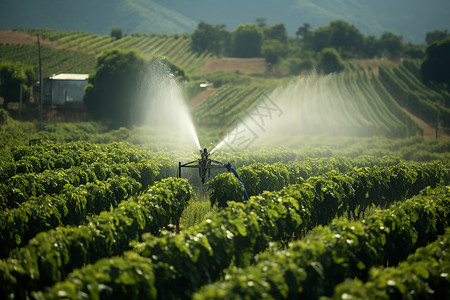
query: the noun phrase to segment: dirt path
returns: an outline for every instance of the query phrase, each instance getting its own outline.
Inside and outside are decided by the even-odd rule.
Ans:
[[[230,72],[246,75],[249,75],[253,73],[258,73],[266,71],[266,66],[264,58],[231,58],[227,57],[225,58],[212,58],[207,61],[204,66],[200,69],[200,73],[211,73],[219,71]]]
[[[8,30],[0,30],[0,42],[5,43],[16,44],[20,44],[37,45],[37,37],[29,34],[25,32]],[[40,42],[42,46],[48,46],[56,49],[60,49],[66,47],[63,45],[61,45],[56,42],[42,39],[40,39]]]
[[[403,111],[409,115],[416,123],[424,129],[424,131],[423,136],[426,137],[431,138],[435,138],[436,136],[436,132],[435,128],[431,126],[427,123],[407,110],[406,108],[401,107]],[[439,139],[450,139],[450,136],[441,132],[439,132]]]

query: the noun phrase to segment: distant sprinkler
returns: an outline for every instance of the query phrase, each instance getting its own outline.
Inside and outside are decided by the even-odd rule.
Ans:
[[[209,178],[211,169],[216,168],[224,168],[228,171],[231,171],[236,177],[243,187],[244,189],[244,196],[245,200],[248,200],[248,196],[243,182],[234,168],[232,168],[231,163],[224,163],[217,160],[213,160],[209,158],[212,153],[208,153],[207,148],[202,149],[204,150],[199,150],[200,154],[200,159],[199,159],[183,164],[180,161],[179,164],[178,178],[182,178],[181,172],[183,168],[199,168],[199,175],[203,184],[205,183],[207,175]]]

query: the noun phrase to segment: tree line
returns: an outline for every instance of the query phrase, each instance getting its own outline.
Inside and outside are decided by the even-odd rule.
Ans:
[[[305,23],[297,29],[295,37],[289,37],[285,25],[281,23],[268,26],[263,18],[257,18],[255,24],[241,24],[231,32],[226,29],[225,25],[212,25],[201,21],[192,35],[193,49],[201,53],[207,51],[211,52],[218,56],[245,57],[264,57],[269,68],[275,64],[285,62],[289,67],[291,74],[297,74],[304,70],[309,70],[316,68],[326,73],[341,71],[344,67],[342,60],[355,58],[366,59],[382,57],[397,61],[401,58],[422,59],[426,57],[425,47],[404,42],[402,37],[391,32],[385,32],[378,38],[373,35],[364,36],[357,27],[342,20],[336,20],[327,25],[313,29],[309,23]],[[427,33],[425,39],[428,46],[434,42],[442,40],[450,36],[448,31],[436,31]]]
[[[343,59],[387,57],[391,59],[406,57],[422,60],[422,76],[424,81],[432,85],[436,85],[449,89],[450,85],[449,67],[450,35],[447,31],[436,31],[428,33],[425,38],[428,45],[426,48],[418,45],[405,44],[400,36],[387,32],[380,37],[362,35],[356,27],[344,21],[333,21],[328,25],[313,29],[307,22],[299,27],[295,37],[289,37],[284,24],[266,25],[264,19],[258,19],[256,24],[242,24],[230,33],[223,25],[211,25],[201,21],[191,37],[193,50],[200,52],[211,52],[218,56],[247,57],[264,57],[269,69],[277,64],[284,63],[289,66],[290,73],[295,75],[314,68],[326,74],[343,70],[344,66]],[[141,123],[144,117],[139,114],[143,111],[139,96],[139,77],[151,62],[143,58],[136,52],[117,49],[109,49],[98,56],[96,69],[90,76],[85,96],[83,101],[94,119],[104,121],[114,127],[135,125]],[[7,108],[9,102],[18,101],[21,83],[24,91],[22,96],[25,103],[29,97],[29,87],[37,79],[36,72],[32,67],[3,60],[0,64],[0,96],[4,99],[3,108]],[[184,80],[190,80],[184,70],[165,59],[161,59],[168,65],[175,76]],[[120,29],[115,29],[111,32],[118,32],[116,39],[120,38]]]

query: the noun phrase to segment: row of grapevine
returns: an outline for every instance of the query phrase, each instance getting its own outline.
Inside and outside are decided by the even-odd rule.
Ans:
[[[277,105],[282,113],[281,119],[276,125],[276,131],[268,127],[265,134],[268,138],[277,137],[280,132],[294,135],[303,134],[313,134],[326,133],[334,135],[351,135],[361,136],[380,135],[394,137],[416,134],[418,127],[415,123],[406,121],[406,113],[401,110],[389,110],[394,104],[392,97],[386,98],[378,94],[376,88],[367,74],[345,72],[339,74],[335,74],[324,77],[317,74],[299,77],[283,87],[279,87],[269,94],[270,99]]]
[[[302,185],[292,185],[279,192],[267,192],[244,203],[230,202],[228,207],[213,215],[200,224],[190,228],[180,235],[167,235],[160,237],[144,236],[144,242],[136,244],[133,251],[124,253],[121,257],[115,257],[101,260],[92,265],[88,265],[69,274],[65,281],[55,284],[51,289],[34,295],[38,297],[55,297],[61,295],[74,299],[82,295],[90,297],[105,297],[109,295],[122,296],[131,289],[136,293],[152,298],[171,299],[190,297],[192,293],[205,284],[219,279],[225,269],[233,262],[238,266],[248,266],[256,254],[266,249],[270,241],[287,241],[292,237],[292,233],[298,234],[319,224],[327,224],[335,216],[344,213],[341,202],[345,198],[351,198],[354,192],[363,195],[371,193],[368,186],[352,190],[346,189],[351,176],[337,175],[330,179],[318,178]],[[398,176],[395,191],[391,191],[403,196],[410,187],[410,179],[422,168],[418,167],[410,170],[403,168],[391,169],[392,173]],[[436,224],[442,226],[440,222],[444,222],[448,216],[434,213],[427,224]],[[428,174],[436,184],[440,179],[440,166],[434,165],[434,174]],[[387,195],[380,193],[370,198],[382,203]],[[408,226],[398,226],[399,230],[414,231]],[[449,209],[443,206],[439,212],[445,213]],[[134,273],[146,275],[140,276],[129,276]],[[388,180],[378,175],[377,180]],[[425,210],[436,210],[428,205]],[[127,280],[123,280],[122,274],[127,274]],[[424,220],[420,219],[417,224],[424,224]]]
[[[86,222],[87,216],[91,214],[98,214],[101,212],[117,206],[123,200],[139,192],[141,185],[135,180],[129,177],[115,176],[104,181],[99,181],[78,187],[66,186],[60,194],[52,195],[43,195],[39,197],[33,197],[16,208],[12,209],[5,209],[0,212],[0,242],[2,246],[0,253],[0,257],[4,257],[14,248],[22,246],[30,239],[40,232],[64,225],[78,225]]]
[[[0,209],[13,208],[18,206],[32,197],[48,194],[59,194],[69,186],[77,187],[79,186],[106,180],[115,176],[123,176],[130,177],[140,183],[143,189],[154,182],[155,178],[158,174],[158,165],[154,162],[149,162],[139,163],[125,163],[106,166],[107,165],[98,162],[91,164],[82,163],[80,166],[74,166],[68,169],[62,169],[46,170],[41,173],[20,173],[11,177],[4,183],[0,183]]]
[[[59,43],[70,48],[75,46],[82,52],[98,54],[102,51],[116,47],[124,49],[137,49],[146,56],[168,56],[170,60],[183,67],[189,72],[195,70],[205,62],[210,56],[209,54],[203,55],[199,55],[193,52],[191,48],[191,42],[188,35],[172,35],[168,36],[148,35],[133,35],[124,37],[118,40],[113,39],[109,36],[103,36],[87,34],[81,34],[69,41],[67,37],[63,38],[62,40],[58,40]]]
[[[251,109],[251,107],[266,95],[273,87],[254,85],[239,86],[223,85],[216,91],[202,101],[199,105],[195,106],[192,112],[193,116],[197,119],[200,125],[228,125]]]
[[[95,66],[95,57],[91,55],[81,52],[68,49],[54,49],[44,45],[41,49],[42,64],[43,68],[42,71],[49,76],[57,73],[66,72],[74,72],[76,68],[78,73],[88,73],[92,72]],[[14,44],[6,44],[0,43],[0,57],[5,60],[17,62],[20,62],[25,65],[38,66],[38,49],[36,45]],[[85,67],[80,68],[81,64]]]
[[[99,163],[103,163],[111,165],[123,163],[138,163],[144,160],[151,160],[156,159],[166,163],[165,159],[147,151],[142,151],[137,148],[127,144],[113,143],[99,146],[95,144],[84,142],[75,142],[59,145],[52,142],[45,142],[41,145],[29,146],[19,146],[10,148],[6,154],[4,160],[6,164],[0,170],[0,178],[7,180],[15,174],[26,173],[40,173],[46,170],[61,169],[68,169],[75,166],[80,166],[84,163],[88,164]]]
[[[448,228],[446,233],[438,238],[437,240],[424,247],[420,248],[397,266],[388,268],[374,268],[370,273],[366,282],[357,279],[338,284],[335,288],[335,292],[332,299],[342,299],[344,295],[353,299],[377,299],[402,298],[404,299],[412,297],[418,299],[448,299],[450,282],[449,278],[450,264],[450,231]]]
[[[450,127],[450,109],[443,106],[438,102],[444,101],[442,96],[438,97],[431,91],[421,86],[411,82],[409,78],[413,74],[404,74],[407,72],[406,68],[395,68],[392,70],[384,66],[380,66],[378,71],[383,82],[400,104],[427,122],[434,124],[436,122],[438,113],[439,113],[444,126]]]
[[[225,297],[229,299],[249,299],[261,296],[274,299],[318,299],[322,296],[332,296],[334,286],[348,278],[358,278],[366,281],[372,266],[396,265],[419,247],[430,243],[449,226],[450,191],[448,187],[442,187],[429,191],[432,195],[420,195],[385,210],[377,212],[362,222],[352,222],[342,219],[333,221],[329,226],[315,228],[302,240],[293,242],[286,250],[273,249],[257,257],[255,265],[241,269],[231,269],[225,279],[205,287],[192,298],[196,299],[215,299]],[[385,277],[376,273],[371,273],[379,278],[380,285],[368,285],[368,292],[385,287],[389,295],[397,298],[401,295],[408,296],[407,291],[402,291],[400,286],[410,284],[403,277]],[[445,277],[437,281],[443,284],[437,288],[436,295],[446,295],[448,284],[448,275],[443,276],[433,271],[434,278]],[[358,295],[358,288],[347,283],[344,290],[339,289],[339,295],[343,296],[343,292],[347,293],[345,299],[353,299],[352,294]],[[381,293],[373,294],[366,293],[367,298],[383,298]],[[421,265],[420,272],[425,279],[429,277]],[[420,291],[425,296],[430,292],[423,287]],[[448,257],[444,263],[444,269],[448,270]],[[445,251],[449,250],[448,241],[445,246]],[[388,275],[397,273],[387,270]],[[436,243],[429,246],[435,250]],[[386,282],[380,282],[389,278],[386,288]],[[421,298],[419,293],[412,296]],[[408,266],[408,262],[398,267]]]
[[[134,35],[126,36],[118,40],[114,39],[109,36],[94,35],[90,33],[73,31],[64,32],[41,29],[38,29],[27,32],[33,35],[39,33],[42,38],[57,42],[59,44],[57,49],[47,46],[41,47],[43,73],[49,75],[65,72],[88,73],[92,73],[95,67],[95,56],[106,50],[113,48],[132,49],[136,49],[147,57],[160,56],[165,56],[175,63],[186,69],[189,72],[193,72],[203,65],[211,55],[206,53],[202,54],[195,53],[191,48],[191,41],[188,35],[172,35],[168,36],[150,35]],[[32,65],[37,66],[38,60],[38,52],[37,45],[11,44],[6,44],[0,43],[0,58],[12,61],[19,61],[26,65]]]
[[[119,202],[142,191],[157,180],[167,177],[174,170],[174,166],[169,158],[156,156],[146,151],[116,143],[99,146],[85,142],[69,143],[61,146],[50,142],[46,142],[41,145],[33,146],[21,146],[9,148],[2,160],[0,171],[2,181],[0,185],[0,241],[3,246],[0,252],[0,257],[5,257],[11,249],[22,246],[30,239],[40,232],[64,225],[78,225],[84,223],[89,215],[96,214],[117,206]]]
[[[100,215],[91,217],[88,224],[75,227],[58,227],[52,230],[40,233],[24,247],[11,252],[8,259],[0,261],[0,274],[1,298],[5,300],[9,297],[22,298],[28,297],[32,291],[39,290],[58,281],[64,280],[71,271],[84,265],[93,263],[102,258],[120,254],[125,251],[130,249],[130,242],[139,240],[143,233],[158,234],[162,228],[174,223],[181,215],[188,202],[195,196],[187,181],[183,179],[168,178],[156,183],[142,194],[121,202],[118,207],[109,211],[103,211]]]
[[[309,159],[301,162],[295,161],[294,162],[269,164],[257,163],[242,167],[236,170],[246,186],[247,195],[252,196],[260,194],[265,190],[270,191],[280,190],[290,184],[301,183],[305,180],[313,176],[319,176],[337,170],[343,173],[348,171],[350,175],[354,168],[360,168],[377,166],[379,168],[369,176],[372,180],[379,177],[374,175],[378,172],[387,174],[381,176],[388,176],[383,180],[390,180],[389,173],[397,168],[402,168],[409,169],[412,165],[399,164],[399,160],[393,158],[359,157],[354,159],[333,157],[335,158]],[[237,180],[231,173],[224,173],[217,176],[208,183],[208,189],[211,191],[210,198],[212,204],[218,204],[219,207],[225,207],[227,201],[231,200],[236,201],[243,201],[243,192],[241,184]],[[409,180],[412,185],[417,179],[420,183],[422,174],[417,174],[415,178]],[[434,179],[432,178],[428,183],[432,183]],[[381,167],[386,167],[385,171]],[[367,182],[367,179],[362,180]]]
[[[371,77],[371,82],[373,87],[376,91],[377,95],[382,99],[386,99],[384,102],[389,111],[396,115],[399,120],[405,124],[408,131],[406,135],[414,135],[417,131],[423,136],[423,129],[408,115],[403,112],[401,108],[392,96],[386,89],[378,77],[372,72]]]

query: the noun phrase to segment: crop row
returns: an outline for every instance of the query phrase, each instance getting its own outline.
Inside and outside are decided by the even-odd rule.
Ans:
[[[426,121],[431,123],[435,123],[439,112],[440,116],[440,119],[445,127],[450,127],[449,121],[450,117],[450,109],[443,106],[437,101],[440,98],[442,103],[442,97],[435,97],[427,91],[422,89],[419,85],[419,88],[410,83],[405,78],[409,75],[405,75],[405,70],[396,68],[393,71],[386,67],[380,65],[379,72],[383,82],[395,95],[398,102],[412,112]]]
[[[348,159],[323,159],[307,160],[303,162],[290,162],[286,164],[278,163],[272,165],[257,163],[237,169],[238,175],[242,178],[249,196],[257,195],[265,191],[273,191],[282,189],[290,184],[299,183],[312,176],[334,177],[347,176],[345,188],[356,195],[360,189],[369,193],[369,197],[364,194],[357,195],[358,199],[353,199],[352,204],[348,206],[350,212],[354,214],[357,204],[363,214],[367,206],[366,199],[370,197],[369,203],[375,201],[376,195],[394,195],[401,198],[401,194],[396,195],[396,187],[400,185],[404,191],[409,186],[412,194],[416,193],[425,186],[436,183],[443,178],[443,167],[438,164],[429,164],[417,165],[400,163],[396,160],[374,158],[379,167],[367,168],[373,166],[374,162],[370,160]],[[228,200],[243,201],[243,190],[239,181],[231,173],[224,173],[217,176],[207,184],[211,192],[210,199],[212,204],[216,204],[220,207],[225,207]],[[331,170],[338,170],[347,174],[341,174]],[[354,167],[366,167],[366,168],[354,169]]]
[[[84,265],[93,263],[101,258],[120,254],[124,251],[130,249],[130,242],[139,240],[143,233],[158,234],[162,228],[175,222],[181,215],[188,202],[195,196],[187,181],[183,179],[168,178],[156,183],[141,195],[133,197],[120,203],[118,207],[109,211],[104,211],[100,215],[89,218],[88,224],[75,227],[61,227],[45,232],[41,232],[24,247],[12,252],[10,258],[0,261],[0,295],[2,299],[13,298],[25,298],[29,296],[31,291],[42,289],[64,279],[69,272]]]
[[[58,43],[62,49],[56,49],[46,46],[41,47],[41,53],[43,65],[43,73],[49,75],[64,72],[93,73],[95,66],[95,55],[103,51],[117,47],[124,49],[136,49],[148,56],[165,56],[170,58],[170,60],[182,66],[188,71],[194,71],[203,64],[212,55],[205,53],[200,55],[192,51],[190,39],[186,36],[173,35],[171,36],[140,36],[136,35],[126,36],[118,40],[113,39],[109,36],[102,36],[89,33],[72,31],[70,32],[63,32],[47,30],[35,30],[28,33],[35,34],[39,32],[43,38],[47,38]],[[38,59],[38,50],[36,45],[4,44],[0,44],[0,56],[8,60],[15,61],[19,61],[27,65],[37,65]]]
[[[98,181],[104,181],[114,176],[124,176],[132,178],[141,184],[142,189],[146,189],[148,185],[153,183],[159,174],[159,166],[157,162],[152,160],[139,163],[129,162],[110,165],[97,162],[90,164],[83,163],[79,166],[73,166],[68,169],[59,169],[45,170],[41,173],[20,173],[9,178],[4,184],[0,184],[0,208],[4,209],[7,208],[12,209],[27,201],[32,197],[49,194],[59,194],[69,186],[75,187]]]
[[[76,187],[67,185],[60,194],[54,195],[44,195],[37,197],[33,197],[16,208],[12,209],[3,209],[0,213],[0,242],[2,245],[0,252],[0,257],[5,257],[14,248],[22,246],[30,239],[40,232],[64,225],[78,225],[84,223],[89,214],[98,214],[103,211],[117,206],[123,200],[139,192],[141,185],[135,180],[129,177],[114,176],[108,180],[92,182]]]
[[[395,105],[392,97],[385,98],[379,94],[368,75],[364,72],[354,73],[344,72],[339,74],[324,77],[316,74],[300,77],[291,82],[287,86],[274,90],[270,96],[279,107],[282,112],[282,122],[277,123],[278,129],[274,134],[281,131],[288,134],[311,133],[326,133],[339,135],[348,134],[360,136],[373,135],[380,135],[392,137],[404,136],[406,134],[414,135],[417,131],[412,122],[404,122],[406,113],[401,110],[390,110],[389,107]]]
[[[374,268],[372,269],[366,282],[357,279],[338,284],[335,288],[335,292],[332,299],[343,299],[343,295],[357,299],[388,299],[399,298],[406,299],[410,298],[421,299],[448,299],[450,282],[449,276],[450,272],[450,231],[448,228],[446,233],[438,238],[437,240],[424,247],[420,248],[397,266],[388,268]]]
[[[83,73],[87,73],[92,72],[95,65],[95,57],[82,52],[65,49],[54,49],[44,45],[41,49],[41,56],[43,67],[43,74],[47,74],[49,76],[53,74],[64,72],[69,72],[73,66],[83,63],[86,67],[78,72]],[[0,55],[6,60],[20,62],[25,65],[37,66],[38,62],[38,50],[37,46],[33,45],[7,44],[0,44]]]
[[[372,72],[371,81],[373,86],[380,98],[383,99],[389,111],[396,115],[398,119],[406,125],[406,130],[405,135],[413,135],[417,132],[423,134],[423,130],[409,115],[404,113],[401,108],[390,93],[388,92],[383,84],[377,76]]]
[[[143,160],[147,159],[151,160],[156,159],[156,156],[146,151],[143,151],[125,144],[115,143],[99,146],[94,144],[83,142],[74,142],[63,145],[59,145],[51,142],[47,142],[41,145],[31,146],[20,146],[10,148],[0,167],[0,179],[5,181],[16,174],[27,173],[39,173],[46,170],[63,169],[68,169],[75,166],[80,166],[84,163],[88,164],[99,163],[103,163],[110,165],[121,163],[137,163]],[[161,158],[162,163],[167,161]]]
[[[57,41],[69,48],[76,47],[81,51],[87,53],[93,52],[97,54],[103,51],[116,47],[124,49],[137,49],[146,56],[165,56],[170,58],[170,60],[180,65],[189,71],[193,71],[203,64],[210,55],[206,54],[199,55],[193,52],[191,48],[191,40],[185,36],[174,35],[168,36],[159,36],[133,35],[124,37],[118,40],[112,39],[111,37],[79,33],[81,34],[64,37]]]
[[[400,110],[390,110],[389,107],[395,105],[395,101],[390,97],[385,97],[385,95],[379,95],[378,90],[371,80],[365,72],[359,72],[355,75],[346,74],[337,79],[342,82],[338,85],[338,89],[342,91],[343,95],[349,95],[344,97],[351,102],[347,104],[346,110],[352,115],[358,116],[359,119],[355,119],[355,124],[363,125],[368,122],[370,125],[370,130],[374,130],[379,133],[389,136],[401,136],[415,134],[415,130],[410,128],[412,123],[403,123],[405,113]],[[354,114],[354,111],[359,112]]]
[[[363,185],[354,191],[344,189],[351,177],[342,175],[328,178],[315,178],[300,185],[291,185],[279,192],[267,192],[244,203],[228,202],[229,206],[198,225],[190,228],[180,235],[167,235],[160,237],[148,237],[134,248],[139,254],[128,252],[119,258],[104,259],[75,271],[68,276],[65,282],[58,283],[42,295],[46,297],[61,295],[74,299],[83,295],[92,297],[121,296],[132,289],[151,298],[168,299],[177,299],[191,296],[193,292],[205,284],[217,280],[233,261],[237,267],[248,266],[256,254],[266,249],[271,241],[287,241],[294,236],[299,236],[304,231],[320,224],[325,225],[337,215],[341,215],[346,210],[341,208],[343,201],[352,198],[354,192],[364,195],[371,193],[368,187]],[[401,177],[404,172],[410,176],[421,168],[406,170],[401,168],[391,169],[391,173]],[[395,189],[399,196],[407,193],[409,185],[397,185]],[[388,195],[378,194],[372,197],[388,197]],[[130,276],[135,273],[146,275],[140,276]],[[127,274],[126,282],[121,274]],[[437,213],[431,216],[438,218]],[[399,184],[394,181],[390,184]],[[446,220],[446,215],[441,218]]]
[[[436,239],[438,234],[443,234],[445,228],[449,226],[450,196],[448,187],[443,187],[429,191],[432,195],[420,195],[382,211],[378,211],[362,222],[353,222],[343,219],[333,221],[329,226],[315,228],[302,240],[293,242],[286,250],[278,251],[274,249],[257,257],[255,265],[242,269],[231,269],[225,279],[205,287],[192,298],[196,299],[215,299],[225,297],[229,299],[249,299],[261,297],[275,299],[318,299],[322,296],[332,296],[334,287],[348,278],[357,278],[364,280],[368,279],[370,267],[383,265],[395,266],[418,248]],[[403,276],[386,277],[378,274],[378,287],[385,287],[395,299],[408,294],[401,290],[401,286],[409,283]],[[351,291],[357,291],[357,287],[345,283],[347,289],[339,292],[349,292],[342,299],[353,299]],[[442,285],[436,294],[446,294],[446,278],[441,278]],[[420,264],[416,272],[427,278],[426,270]],[[411,270],[410,260],[398,267],[407,270]],[[371,298],[383,299],[380,294],[365,294]],[[426,286],[416,292],[427,293]],[[448,271],[448,257],[444,262]],[[387,274],[395,274],[396,272],[387,270]],[[413,277],[405,273],[407,279]],[[440,277],[435,275],[430,281]],[[384,280],[388,279],[386,288]],[[376,290],[368,288],[368,292]],[[436,244],[429,246],[434,249]],[[415,293],[414,297],[421,297]]]
[[[265,95],[266,92],[272,88],[270,87],[264,87],[253,85],[242,87],[233,87],[229,85],[223,85],[216,91],[194,108],[193,115],[203,124],[211,124],[216,125],[225,124],[229,124],[248,110],[254,104]]]

